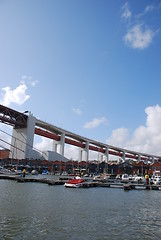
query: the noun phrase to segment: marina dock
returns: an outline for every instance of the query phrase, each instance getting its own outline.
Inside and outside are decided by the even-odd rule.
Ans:
[[[147,185],[143,183],[134,183],[128,182],[128,183],[109,181],[92,181],[92,179],[90,179],[85,180],[81,187],[82,188],[100,187],[109,188],[120,188],[126,190],[161,190],[161,185]],[[0,180],[10,180],[17,181],[17,183],[27,183],[31,182],[36,183],[42,183],[55,186],[60,185],[64,185],[69,179],[68,177],[55,180],[47,178],[43,178],[27,177],[24,178],[18,175],[4,175],[0,174]]]

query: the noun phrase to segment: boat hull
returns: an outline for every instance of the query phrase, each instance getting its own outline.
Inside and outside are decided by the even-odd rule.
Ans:
[[[65,187],[72,188],[78,188],[82,186],[84,181],[85,180],[83,180],[79,178],[80,179],[74,179],[70,180],[64,184]]]
[[[65,183],[64,186],[68,188],[78,188],[82,186],[84,184],[80,183],[82,184],[75,184]]]

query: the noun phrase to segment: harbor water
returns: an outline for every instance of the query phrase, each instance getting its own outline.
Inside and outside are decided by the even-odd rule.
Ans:
[[[161,233],[161,191],[140,190],[124,191],[123,189],[105,188],[92,188],[86,189],[82,188],[76,189],[69,189],[62,186],[50,186],[46,184],[38,183],[17,183],[16,181],[4,180],[0,180],[0,238],[5,240],[14,239],[18,240],[27,239],[43,239],[48,240],[53,239],[94,240],[111,239],[117,240],[125,239],[130,240],[135,239],[156,239],[160,239]]]

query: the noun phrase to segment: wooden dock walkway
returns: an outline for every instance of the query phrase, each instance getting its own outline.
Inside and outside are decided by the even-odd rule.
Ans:
[[[126,190],[161,190],[161,185],[150,185],[131,183],[124,183],[111,181],[107,182],[109,181],[104,182],[98,181],[86,180],[88,181],[84,181],[83,185],[80,187],[83,188],[99,187],[110,188],[120,188]],[[27,177],[27,176],[24,178],[18,175],[4,175],[0,174],[0,179],[7,180],[11,180],[16,181],[19,183],[27,183],[31,182],[38,183],[42,183],[50,185],[64,185],[68,180],[67,178],[55,180],[44,178]]]

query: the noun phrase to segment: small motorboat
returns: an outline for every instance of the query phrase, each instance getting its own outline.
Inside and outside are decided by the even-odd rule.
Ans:
[[[31,171],[31,174],[34,175],[38,175],[38,171],[34,169],[34,170]]]
[[[146,179],[145,181],[145,177],[141,176],[137,176],[136,174],[134,182],[135,181],[137,183],[145,183]]]
[[[77,188],[82,186],[84,182],[84,180],[79,177],[74,177],[76,178],[67,181],[64,185],[65,187],[72,188]]]
[[[128,174],[123,174],[121,180],[121,182],[123,182],[127,183],[129,181],[129,177]]]
[[[42,171],[42,175],[46,175],[50,173],[45,169]]]
[[[161,177],[159,176],[152,176],[151,180],[151,184],[160,185],[161,181]]]

